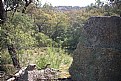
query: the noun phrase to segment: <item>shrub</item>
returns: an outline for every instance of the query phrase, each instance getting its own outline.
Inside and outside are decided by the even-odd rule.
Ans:
[[[58,68],[62,65],[68,65],[68,67],[71,63],[72,59],[73,58],[66,53],[65,52],[63,49],[59,48],[48,47],[47,50],[47,54],[40,55],[38,59],[37,64],[38,68],[43,68],[45,65],[50,64],[50,67],[53,68],[60,69]]]

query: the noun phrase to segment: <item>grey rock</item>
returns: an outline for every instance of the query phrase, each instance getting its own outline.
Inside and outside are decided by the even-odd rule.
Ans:
[[[84,34],[82,38],[84,38],[84,40],[79,43],[76,50],[74,52],[73,57],[73,61],[71,66],[69,70],[69,71],[71,75],[73,80],[76,81],[121,81],[121,18],[119,17],[113,16],[111,16],[106,17],[92,17],[88,19],[83,28],[83,32]]]

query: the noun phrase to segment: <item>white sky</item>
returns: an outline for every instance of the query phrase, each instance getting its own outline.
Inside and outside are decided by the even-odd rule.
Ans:
[[[83,7],[91,4],[91,3],[95,3],[95,0],[41,0],[42,5],[43,4],[46,2],[47,3],[51,3],[53,7],[54,6],[79,6]],[[100,1],[104,1],[106,0],[102,0]]]

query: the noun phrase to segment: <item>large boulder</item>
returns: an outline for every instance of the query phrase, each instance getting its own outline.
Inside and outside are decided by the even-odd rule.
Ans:
[[[83,35],[81,36],[82,40],[78,45],[76,50],[74,51],[73,58],[73,62],[69,70],[69,71],[71,75],[73,80],[76,81],[121,81],[121,19],[120,17],[112,16],[110,17],[92,17],[88,19],[83,28]]]

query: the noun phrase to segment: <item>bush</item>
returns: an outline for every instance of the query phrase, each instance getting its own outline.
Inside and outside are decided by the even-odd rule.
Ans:
[[[38,68],[43,68],[45,65],[50,64],[50,67],[53,68],[60,69],[58,68],[62,65],[68,65],[68,67],[71,63],[72,59],[72,57],[67,54],[68,53],[64,53],[66,52],[60,48],[56,48],[48,47],[47,50],[47,54],[40,55],[38,59],[37,64]]]
[[[38,41],[38,46],[41,47],[46,47],[51,45],[52,44],[55,46],[57,46],[57,43],[55,42],[50,38],[48,38],[50,37],[42,33],[38,33],[34,36],[36,36],[36,40]]]

